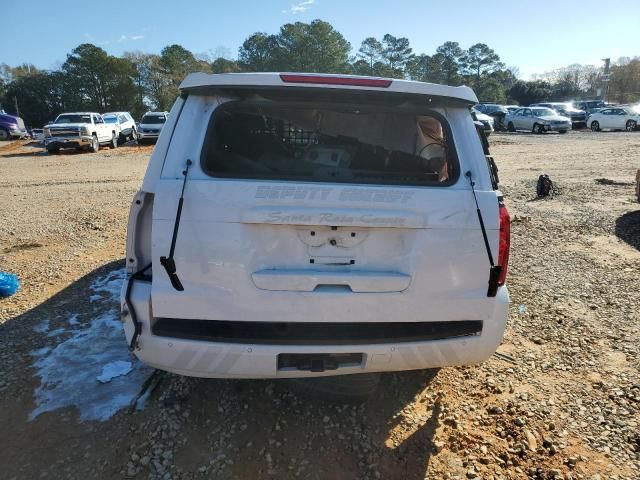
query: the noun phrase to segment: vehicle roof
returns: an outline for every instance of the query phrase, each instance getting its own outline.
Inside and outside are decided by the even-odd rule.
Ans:
[[[128,113],[130,112],[123,111],[120,111],[116,112],[107,112],[101,115],[116,115]]]
[[[164,115],[168,115],[168,112],[164,111],[149,111],[151,112],[147,112],[142,116],[150,115],[155,116]]]
[[[96,115],[100,115],[99,113],[95,112],[64,112],[60,114],[57,116],[64,115],[90,115],[94,114]]]
[[[375,77],[335,74],[301,73],[275,72],[253,73],[234,73],[210,74],[198,72],[189,74],[180,85],[181,91],[201,90],[208,87],[234,87],[243,88],[258,87],[315,88],[345,90],[359,90],[423,95],[453,98],[471,104],[477,104],[478,100],[472,89],[466,86],[457,87],[416,81]],[[298,77],[315,76],[357,80],[386,80],[390,82],[389,87],[297,82],[284,82],[281,75],[294,75]]]

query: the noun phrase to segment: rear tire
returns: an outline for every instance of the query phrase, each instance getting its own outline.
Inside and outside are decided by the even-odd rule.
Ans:
[[[293,380],[294,385],[303,393],[318,398],[332,402],[341,403],[362,403],[375,393],[379,385],[381,378],[381,374],[373,373],[364,373],[362,374],[357,374],[333,376],[310,378],[302,378]]]
[[[9,131],[3,128],[0,128],[0,141],[5,141],[10,139]]]
[[[591,124],[591,130],[594,132],[599,132],[600,130],[599,122],[595,121],[594,120]]]
[[[637,126],[636,122],[632,120],[630,120],[626,122],[626,131],[630,132],[635,130]]]
[[[49,154],[58,154],[60,149],[56,147],[49,147],[50,146],[46,147],[46,149]]]
[[[567,130],[559,130],[558,133],[562,134],[566,134],[567,132]]]
[[[90,144],[89,151],[93,153],[94,153],[98,152],[100,147],[98,139],[96,135],[97,134],[93,134],[92,139],[91,146]]]
[[[516,130],[514,124],[512,122],[508,122],[507,129],[510,132],[516,132]]]

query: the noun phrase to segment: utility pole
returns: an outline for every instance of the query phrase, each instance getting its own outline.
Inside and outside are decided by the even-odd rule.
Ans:
[[[602,81],[602,91],[601,98],[605,103],[607,98],[609,86],[610,74],[610,58],[601,59],[604,63],[604,69]]]

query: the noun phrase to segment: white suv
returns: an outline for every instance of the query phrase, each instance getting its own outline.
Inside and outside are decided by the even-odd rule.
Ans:
[[[505,280],[509,249],[509,218],[469,109],[478,100],[471,89],[400,80],[350,76],[299,74],[197,74],[187,76],[150,160],[141,190],[136,194],[129,216],[127,244],[128,280],[122,290],[122,317],[129,346],[143,362],[160,369],[197,377],[274,378],[325,376],[473,364],[488,360],[502,340],[507,317],[508,295]]]
[[[118,138],[118,142],[121,144],[127,141],[137,139],[137,131],[135,121],[129,112],[109,112],[103,114],[102,117],[107,124],[116,125],[119,133]]]
[[[161,132],[169,114],[169,112],[147,112],[142,118],[138,127],[138,140],[140,144],[151,142],[155,142],[158,138]]]

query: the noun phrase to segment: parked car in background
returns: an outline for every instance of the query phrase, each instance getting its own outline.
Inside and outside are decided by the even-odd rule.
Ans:
[[[574,101],[573,103],[574,107],[585,111],[588,118],[588,115],[596,110],[603,108],[606,106],[605,102],[601,100],[583,100],[579,101]]]
[[[492,127],[497,131],[502,131],[506,130],[506,126],[504,122],[505,115],[509,112],[504,106],[496,104],[479,104],[473,107],[475,108],[484,114],[489,116],[493,118],[494,122]]]
[[[507,111],[508,113],[511,112],[523,107],[516,105],[505,105],[504,107]]]
[[[502,106],[498,104],[486,103],[481,103],[474,106],[475,109],[487,115],[495,111],[499,111],[504,110]]]
[[[481,123],[483,126],[485,134],[488,137],[494,130],[494,120],[492,117],[485,114],[479,111],[475,107],[471,109],[472,113],[475,117],[475,120]]]
[[[611,130],[621,130],[632,131],[637,129],[640,124],[640,113],[637,113],[629,107],[610,107],[603,108],[589,116],[588,122],[588,126],[592,131]]]
[[[140,191],[134,197],[129,216],[126,252],[128,279],[121,293],[122,317],[128,345],[140,360],[159,369],[197,377],[248,378],[280,378],[352,375],[334,386],[343,395],[368,377],[357,374],[475,364],[489,359],[502,340],[507,318],[508,294],[505,279],[509,248],[509,217],[468,109],[478,101],[471,88],[347,75],[258,73],[216,74],[194,73],[186,78],[166,124],[174,134],[165,136],[151,155]]]
[[[159,135],[166,121],[169,114],[168,112],[147,112],[142,118],[138,127],[138,142],[141,144],[157,141]]]
[[[7,114],[2,111],[0,113],[0,140],[9,140],[15,138],[20,138],[27,137],[28,133],[23,120],[17,116]]]
[[[117,125],[118,129],[118,142],[121,144],[129,140],[137,140],[137,131],[135,121],[129,112],[109,112],[102,115],[105,122],[109,124]]]
[[[534,133],[541,133],[551,131],[556,131],[563,134],[572,128],[572,123],[570,118],[560,115],[555,111],[546,107],[522,107],[506,115],[505,120],[507,126],[507,130],[513,132],[520,130],[530,131]]]
[[[53,123],[44,127],[45,147],[49,153],[56,153],[61,149],[72,148],[97,152],[101,144],[108,145],[112,148],[116,148],[118,135],[115,125],[105,123],[101,115],[94,112],[61,113]]]
[[[30,132],[31,138],[36,141],[40,142],[44,141],[44,129],[40,128],[32,128]]]
[[[581,128],[586,127],[587,113],[583,110],[577,109],[569,102],[545,102],[529,105],[532,107],[546,107],[556,111],[560,115],[571,119],[573,128]]]

